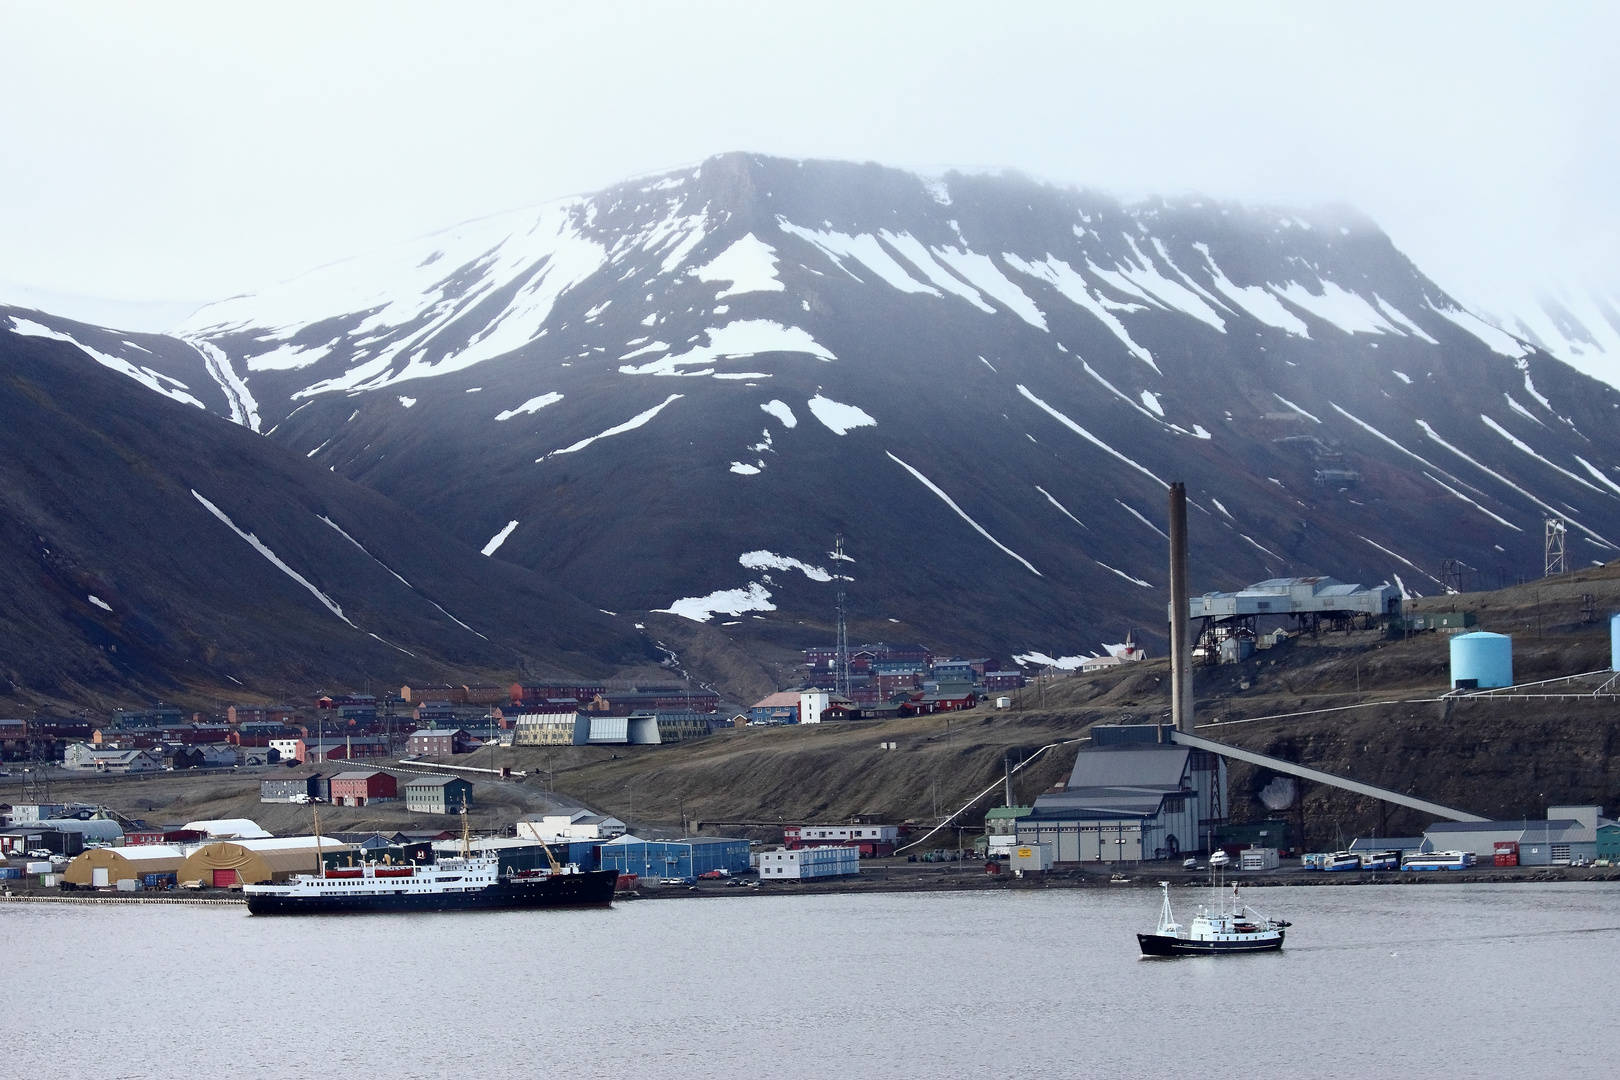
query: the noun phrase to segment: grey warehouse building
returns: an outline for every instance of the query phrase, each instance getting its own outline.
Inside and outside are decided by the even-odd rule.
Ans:
[[[1597,829],[1612,822],[1602,816],[1602,808],[1595,806],[1553,806],[1548,808],[1546,821],[1523,819],[1507,821],[1463,822],[1436,822],[1424,834],[1437,851],[1466,851],[1485,861],[1492,859],[1497,842],[1518,843],[1519,864],[1523,866],[1567,865],[1574,861],[1591,861],[1596,858]]]
[[[1170,728],[1153,725],[1094,726],[1092,747],[1080,750],[1069,780],[1062,788],[1039,795],[1030,814],[1017,822],[1018,844],[1050,843],[1055,862],[1127,862],[1178,857],[1186,853],[1209,850],[1214,829],[1225,822],[1225,762],[1214,754],[1169,742]]]

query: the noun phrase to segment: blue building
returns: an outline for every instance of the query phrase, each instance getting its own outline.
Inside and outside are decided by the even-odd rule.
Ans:
[[[702,874],[717,869],[736,875],[750,870],[750,849],[748,840],[710,837],[692,837],[673,840],[642,840],[629,834],[600,845],[600,867],[655,880],[692,881]]]

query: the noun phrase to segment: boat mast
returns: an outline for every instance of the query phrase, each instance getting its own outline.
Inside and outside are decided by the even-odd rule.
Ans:
[[[317,874],[324,878],[325,874],[323,851],[321,841],[321,833],[319,821],[318,806],[313,806],[314,829],[317,855]]]

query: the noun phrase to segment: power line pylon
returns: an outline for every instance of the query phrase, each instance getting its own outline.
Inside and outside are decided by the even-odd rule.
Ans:
[[[1556,517],[1547,517],[1545,521],[1545,575],[1549,577],[1567,573],[1566,542],[1566,525],[1563,519]]]

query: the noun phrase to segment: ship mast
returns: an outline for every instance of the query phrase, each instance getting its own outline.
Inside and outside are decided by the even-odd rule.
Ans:
[[[321,832],[319,820],[318,806],[312,808],[314,821],[314,830],[317,854],[317,876],[325,877],[324,857],[321,840]]]

